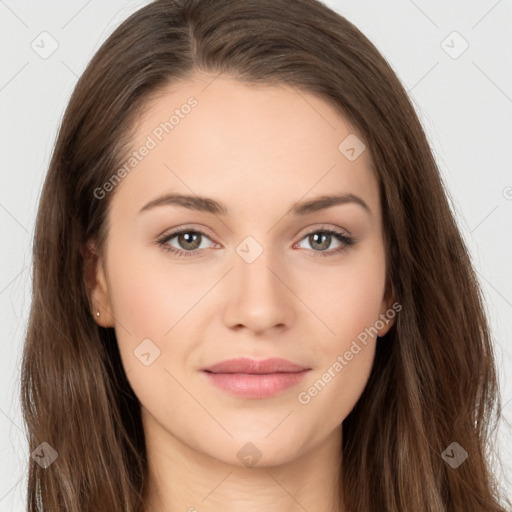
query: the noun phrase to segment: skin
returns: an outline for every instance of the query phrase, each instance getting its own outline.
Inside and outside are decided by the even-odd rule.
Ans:
[[[156,127],[193,95],[199,104],[109,193],[113,194],[109,217],[110,229],[105,252],[95,263],[91,294],[100,316],[95,319],[102,326],[114,327],[122,359],[130,384],[141,403],[150,467],[150,510],[280,512],[311,510],[329,512],[342,510],[337,505],[342,423],[359,398],[367,382],[375,352],[376,337],[370,337],[367,344],[307,405],[298,402],[298,393],[308,389],[345,352],[360,333],[374,324],[394,301],[385,299],[385,252],[378,184],[371,170],[368,150],[351,162],[338,149],[339,143],[355,130],[322,98],[286,86],[248,85],[227,76],[198,75],[167,88],[149,102],[136,128],[133,149],[139,148]],[[211,385],[200,368],[240,355],[253,358],[282,357],[312,369],[302,383],[271,398],[250,399],[235,397]],[[166,205],[138,213],[144,205],[166,191],[210,197],[225,204],[230,214],[223,216]],[[206,233],[194,257],[180,258],[164,251],[156,242],[161,236],[183,226]],[[352,193],[365,200],[372,214],[353,202],[339,205],[304,216],[285,215],[294,202],[332,193]],[[339,254],[332,252],[342,244],[334,237],[322,244],[305,235],[314,228],[333,228],[358,240]],[[160,349],[160,355],[147,367],[134,355],[134,350],[147,337]],[[235,251],[248,235],[254,238],[264,251],[250,264]],[[236,454],[248,442],[261,452],[261,459],[253,466],[246,465]],[[184,251],[192,249],[176,236],[166,244]],[[391,320],[378,334],[384,335],[392,324]]]

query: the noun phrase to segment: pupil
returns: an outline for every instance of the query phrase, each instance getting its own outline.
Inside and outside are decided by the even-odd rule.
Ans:
[[[328,248],[329,244],[328,241],[326,244],[326,240],[329,240],[330,236],[329,234],[323,233],[315,233],[313,236],[314,242],[320,244],[322,247],[319,248],[324,249]],[[321,241],[319,242],[318,239],[322,237],[325,237],[325,239],[322,243]]]
[[[182,233],[181,236],[183,240],[184,238],[184,246],[190,249],[191,248],[192,249],[196,248],[194,245],[195,242],[197,246],[197,241],[199,237],[196,234],[188,232],[189,233]],[[187,244],[192,244],[192,247],[187,247]],[[195,236],[196,240],[192,240]]]

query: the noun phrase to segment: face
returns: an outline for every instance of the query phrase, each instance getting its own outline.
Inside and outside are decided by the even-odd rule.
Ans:
[[[361,395],[372,367],[377,334],[384,335],[393,323],[388,314],[392,301],[385,301],[385,255],[378,185],[370,167],[368,151],[362,151],[352,127],[322,98],[285,86],[246,85],[230,77],[198,76],[165,89],[148,104],[136,128],[131,157],[119,184],[107,186],[98,195],[113,194],[109,218],[110,229],[105,251],[97,263],[92,298],[101,314],[97,322],[114,328],[127,377],[141,404],[146,437],[174,443],[241,467],[248,451],[261,457],[259,464],[277,464],[292,460],[339,431],[340,426]],[[203,369],[238,356],[258,360],[279,357],[306,369],[281,373],[267,368],[269,375],[228,374],[226,368],[215,375]],[[314,203],[320,196],[343,196],[339,202]],[[193,200],[172,201],[163,195],[191,195]]]

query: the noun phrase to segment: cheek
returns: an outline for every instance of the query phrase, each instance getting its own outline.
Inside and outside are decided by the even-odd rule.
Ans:
[[[318,421],[318,418],[324,418],[318,426],[316,434],[320,438],[324,436],[342,423],[352,410],[359,399],[366,386],[371,371],[375,350],[376,340],[370,340],[365,345],[361,343],[348,344],[347,351],[340,351],[332,356],[326,365],[315,374],[298,392],[297,399],[300,408],[298,412],[311,421]]]
[[[340,291],[331,296],[332,301],[324,313],[329,313],[331,320],[330,326],[333,332],[329,332],[315,339],[316,346],[317,362],[314,374],[298,391],[297,400],[303,410],[305,417],[314,418],[324,417],[326,422],[319,427],[319,434],[325,434],[343,422],[360,397],[367,383],[372,368],[377,340],[375,323],[379,318],[383,289],[379,279],[373,279],[367,273],[366,278],[358,281],[358,286],[344,292]]]
[[[110,264],[110,273],[109,286],[110,300],[115,321],[116,337],[124,368],[130,380],[139,376],[153,376],[155,366],[160,362],[163,351],[162,341],[166,332],[170,330],[177,320],[172,307],[177,308],[177,301],[172,299],[174,291],[171,287],[172,283],[165,281],[165,276],[157,275],[154,267],[148,265],[142,256],[135,251],[126,252],[113,249]],[[155,362],[148,367],[136,356],[150,352],[150,360]]]
[[[161,338],[179,319],[186,312],[185,307],[190,301],[187,297],[194,294],[190,279],[181,279],[182,270],[163,266],[157,267],[143,252],[137,253],[133,251],[127,256],[111,262],[111,279],[108,287],[112,290],[110,297],[114,315],[118,323],[125,327],[125,331],[137,336]]]
[[[199,301],[209,289],[208,280],[200,279],[191,266],[167,265],[163,256],[157,263],[148,256],[147,251],[133,250],[124,257],[111,258],[110,263],[109,280],[110,298],[116,325],[115,330],[122,362],[129,379],[136,393],[150,403],[154,398],[151,392],[161,386],[168,387],[172,381],[166,369],[180,379],[189,354],[197,345],[196,339],[201,339],[201,331],[203,325],[198,315],[209,301]],[[123,251],[112,251],[113,257]]]
[[[373,249],[355,254],[336,269],[330,268],[328,273],[323,269],[324,275],[315,275],[308,285],[309,293],[303,292],[308,299],[308,303],[323,322],[327,328],[322,329],[321,344],[323,353],[331,355],[348,350],[352,341],[360,335],[364,339],[364,333],[374,326],[380,316],[385,289],[385,262],[382,248],[378,246]],[[316,281],[317,287],[313,286]]]
[[[329,430],[343,421],[358,400],[366,385],[372,366],[375,352],[377,332],[376,323],[380,316],[385,286],[385,266],[382,253],[376,247],[375,251],[359,255],[358,261],[330,275],[330,278],[318,281],[324,283],[324,295],[317,290],[309,298],[320,313],[321,319],[330,329],[322,329],[323,335],[316,339],[317,368],[314,374],[300,389],[297,398],[306,415],[321,415],[329,411],[325,429]]]

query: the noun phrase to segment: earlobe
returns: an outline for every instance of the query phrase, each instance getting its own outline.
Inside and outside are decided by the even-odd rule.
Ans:
[[[93,242],[88,242],[84,251],[84,279],[89,294],[90,302],[91,312],[97,324],[103,327],[112,327],[114,326],[110,300],[103,261],[97,253]]]

